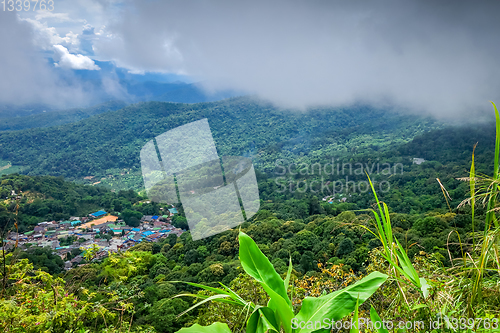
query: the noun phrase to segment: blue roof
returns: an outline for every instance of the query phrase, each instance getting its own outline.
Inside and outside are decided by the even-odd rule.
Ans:
[[[144,236],[148,236],[154,234],[154,232],[150,231],[146,231],[142,233]]]
[[[178,212],[176,208],[170,208],[168,209],[170,213],[175,214],[179,213]]]
[[[138,228],[132,228],[132,231],[136,231],[136,232],[141,230]]]
[[[159,216],[155,216],[157,215],[153,216],[152,215],[152,219],[158,219]]]
[[[95,217],[96,217],[102,216],[108,213],[103,210],[99,210],[101,211],[98,211],[94,213],[90,214],[91,215]]]

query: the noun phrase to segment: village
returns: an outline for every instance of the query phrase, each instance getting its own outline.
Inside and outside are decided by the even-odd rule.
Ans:
[[[156,216],[144,215],[139,226],[135,227],[128,226],[123,220],[102,210],[90,214],[84,217],[72,217],[66,221],[47,221],[38,223],[33,230],[22,234],[11,232],[6,241],[6,248],[14,247],[17,241],[17,247],[22,250],[35,246],[49,248],[65,262],[65,269],[68,270],[81,264],[86,250],[92,248],[99,248],[93,260],[100,260],[108,256],[110,252],[124,251],[141,242],[157,242],[174,233],[178,238],[185,230],[174,227],[171,223],[171,216],[178,213],[176,208],[169,208],[169,215]]]

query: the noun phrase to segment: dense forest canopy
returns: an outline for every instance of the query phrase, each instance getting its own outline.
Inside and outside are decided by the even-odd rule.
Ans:
[[[24,167],[24,173],[36,175],[48,174],[81,180],[87,176],[93,176],[97,179],[122,173],[132,173],[136,179],[126,179],[125,187],[141,188],[140,177],[136,177],[139,166],[139,151],[147,141],[168,130],[207,117],[221,156],[250,156],[265,172],[272,172],[276,160],[280,158],[296,158],[306,155],[328,155],[328,158],[342,156],[349,152],[375,151],[391,144],[407,142],[416,135],[440,126],[435,121],[361,106],[353,108],[334,109],[330,108],[313,109],[306,112],[283,110],[246,97],[210,103],[201,103],[193,105],[153,102],[135,104],[118,111],[105,113],[77,122],[49,128],[37,128],[20,131],[0,133],[0,158],[14,165]]]

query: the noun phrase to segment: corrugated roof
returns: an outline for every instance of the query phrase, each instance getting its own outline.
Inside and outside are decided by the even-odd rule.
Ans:
[[[103,210],[99,210],[99,211],[92,213],[89,215],[96,217],[101,216],[107,214],[107,212]]]

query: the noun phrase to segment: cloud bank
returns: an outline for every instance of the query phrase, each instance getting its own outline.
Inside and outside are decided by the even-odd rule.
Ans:
[[[100,70],[99,66],[97,66],[93,60],[86,56],[79,54],[70,54],[67,48],[61,45],[54,45],[54,59],[57,63],[55,64],[59,67],[80,70]]]
[[[141,70],[183,72],[204,78],[211,83],[210,88],[228,88],[249,91],[282,106],[302,108],[324,104],[340,106],[361,102],[382,106],[392,105],[442,116],[464,114],[490,108],[488,100],[500,100],[500,21],[498,17],[500,2],[496,1],[425,0],[415,1],[394,0],[378,1],[339,1],[331,0],[301,1],[297,0],[251,1],[194,0],[188,1],[149,1],[129,0],[115,23],[107,25],[108,37],[96,40],[94,46],[96,54],[113,59],[120,65]]]
[[[34,44],[35,32],[29,22],[20,20],[13,12],[0,12],[0,31],[4,31],[0,36],[0,43],[2,50],[0,54],[0,103],[18,105],[35,103],[40,104],[45,104],[60,108],[86,103],[88,96],[77,82],[62,79],[54,72],[53,67],[43,56],[40,51]]]
[[[12,116],[16,115],[17,106],[30,108],[34,105],[58,109],[87,106],[93,105],[109,99],[127,99],[128,95],[124,93],[124,89],[119,87],[118,78],[109,70],[101,75],[101,69],[89,55],[92,51],[92,42],[97,36],[92,26],[81,19],[71,19],[66,13],[53,13],[47,12],[29,13],[36,18],[27,17],[23,18],[18,16],[15,12],[0,11],[0,29],[6,33],[0,34],[0,44],[2,48],[0,55],[0,107],[13,107]],[[46,19],[65,22],[69,21],[73,24],[78,23],[82,30],[81,34],[74,33],[70,30],[61,36],[56,28],[47,23]],[[98,72],[87,80],[88,74],[82,74],[82,70]],[[74,72],[79,69],[80,73]]]

